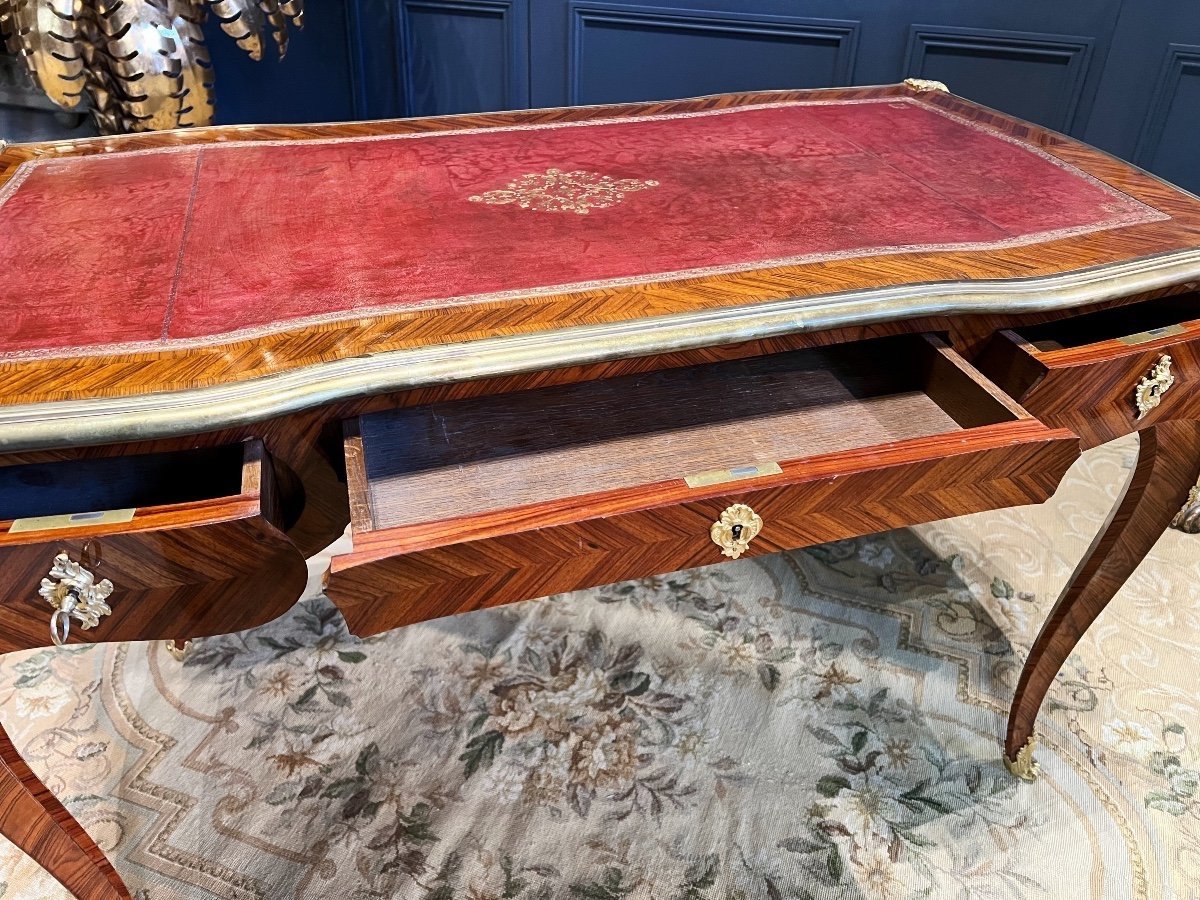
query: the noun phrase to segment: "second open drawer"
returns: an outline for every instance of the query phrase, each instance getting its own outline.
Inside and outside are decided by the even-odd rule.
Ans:
[[[1024,412],[935,336],[905,336],[373,413],[347,423],[346,456],[354,535],[353,551],[333,559],[326,587],[356,634],[367,635],[403,624],[508,602],[791,548],[992,508],[1040,502],[1049,496],[1079,451],[1074,434],[1050,429]]]
[[[0,468],[0,563],[6,576],[0,592],[0,653],[51,644],[53,616],[58,637],[74,642],[189,638],[241,630],[264,623],[288,610],[304,587],[307,571],[303,557],[283,532],[283,515],[271,459],[260,440],[215,447],[15,465]],[[54,612],[68,599],[77,613],[65,622]]]
[[[1200,295],[1192,293],[1149,300],[1034,326],[997,332],[978,361],[979,367],[1031,412],[1049,425],[1068,428],[1081,436],[1087,446],[1099,444],[1161,421],[1200,417]]]

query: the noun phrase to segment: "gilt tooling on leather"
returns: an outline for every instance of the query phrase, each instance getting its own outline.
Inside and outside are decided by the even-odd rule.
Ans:
[[[210,144],[27,162],[0,195],[0,310],[5,318],[0,355],[108,345],[162,346],[385,310],[523,298],[549,292],[813,261],[919,250],[982,249],[1043,241],[1167,217],[1042,151],[906,97],[867,100],[790,102],[634,118],[309,141]]]

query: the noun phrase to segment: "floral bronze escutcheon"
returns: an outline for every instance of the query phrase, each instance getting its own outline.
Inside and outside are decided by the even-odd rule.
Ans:
[[[1171,370],[1173,359],[1168,355],[1162,355],[1149,374],[1140,381],[1135,392],[1135,403],[1138,421],[1145,418],[1151,411],[1159,406],[1163,397],[1175,383],[1175,378]]]
[[[750,543],[762,530],[763,520],[750,506],[741,503],[731,505],[722,512],[720,518],[711,526],[710,535],[713,542],[722,548],[722,554],[737,560],[748,548]]]
[[[96,581],[94,574],[79,563],[74,561],[63,551],[55,556],[47,577],[42,579],[39,588],[39,595],[54,608],[50,621],[51,636],[56,646],[65,644],[69,636],[71,619],[76,620],[84,630],[95,627],[101,618],[110,614],[112,610],[106,601],[114,589],[112,582],[107,579]]]

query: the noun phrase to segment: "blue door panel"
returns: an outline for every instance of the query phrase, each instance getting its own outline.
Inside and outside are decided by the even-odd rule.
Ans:
[[[406,72],[406,96],[409,115],[434,115],[528,107],[529,70],[527,66],[528,14],[524,0],[403,0],[401,24]]]
[[[1121,157],[1132,160],[1190,190],[1200,193],[1200,154],[1195,151],[1200,134],[1200,99],[1196,94],[1195,54],[1200,42],[1200,4],[1193,0],[1147,0],[1141,3],[1126,2],[1112,40],[1112,49],[1104,71],[1096,107],[1084,133],[1085,139]]]
[[[604,3],[580,2],[569,4],[570,102],[588,104],[669,98],[771,87],[822,87],[846,84],[852,76],[858,29],[856,21],[755,15],[732,15],[705,11],[641,7]]]
[[[868,60],[861,48],[861,14],[872,6],[871,0],[755,0],[749,3],[726,0],[659,0],[649,3],[609,2],[605,0],[531,0],[530,96],[532,105],[543,106],[645,99],[666,99],[726,91],[827,86],[860,82],[862,77],[887,81],[877,53]],[[896,63],[904,47],[895,48]]]
[[[1169,48],[1154,91],[1150,94],[1145,124],[1132,160],[1167,179],[1200,193],[1200,174],[1196,170],[1197,148],[1200,144],[1200,53],[1200,45],[1173,44]]]
[[[1085,87],[1095,43],[1094,37],[938,26],[914,25],[910,30],[906,72],[952,85],[956,93],[1015,115],[1066,132],[1073,130]]]

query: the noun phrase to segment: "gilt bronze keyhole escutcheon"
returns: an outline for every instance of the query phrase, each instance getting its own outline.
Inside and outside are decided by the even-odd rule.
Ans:
[[[1171,356],[1163,354],[1150,373],[1139,382],[1135,394],[1135,403],[1138,421],[1145,418],[1151,411],[1159,406],[1164,395],[1171,389],[1175,382],[1175,378],[1171,370],[1173,361]]]
[[[722,512],[720,518],[711,526],[710,537],[722,550],[722,554],[736,560],[748,549],[750,543],[760,532],[763,526],[763,519],[747,504],[732,504]]]
[[[79,563],[72,560],[65,551],[55,556],[47,577],[42,579],[39,588],[39,595],[54,608],[50,621],[50,632],[54,644],[60,646],[66,643],[70,633],[71,621],[75,620],[85,630],[95,627],[101,618],[110,614],[112,610],[106,601],[114,589],[112,582],[107,579],[96,581],[94,574]]]

